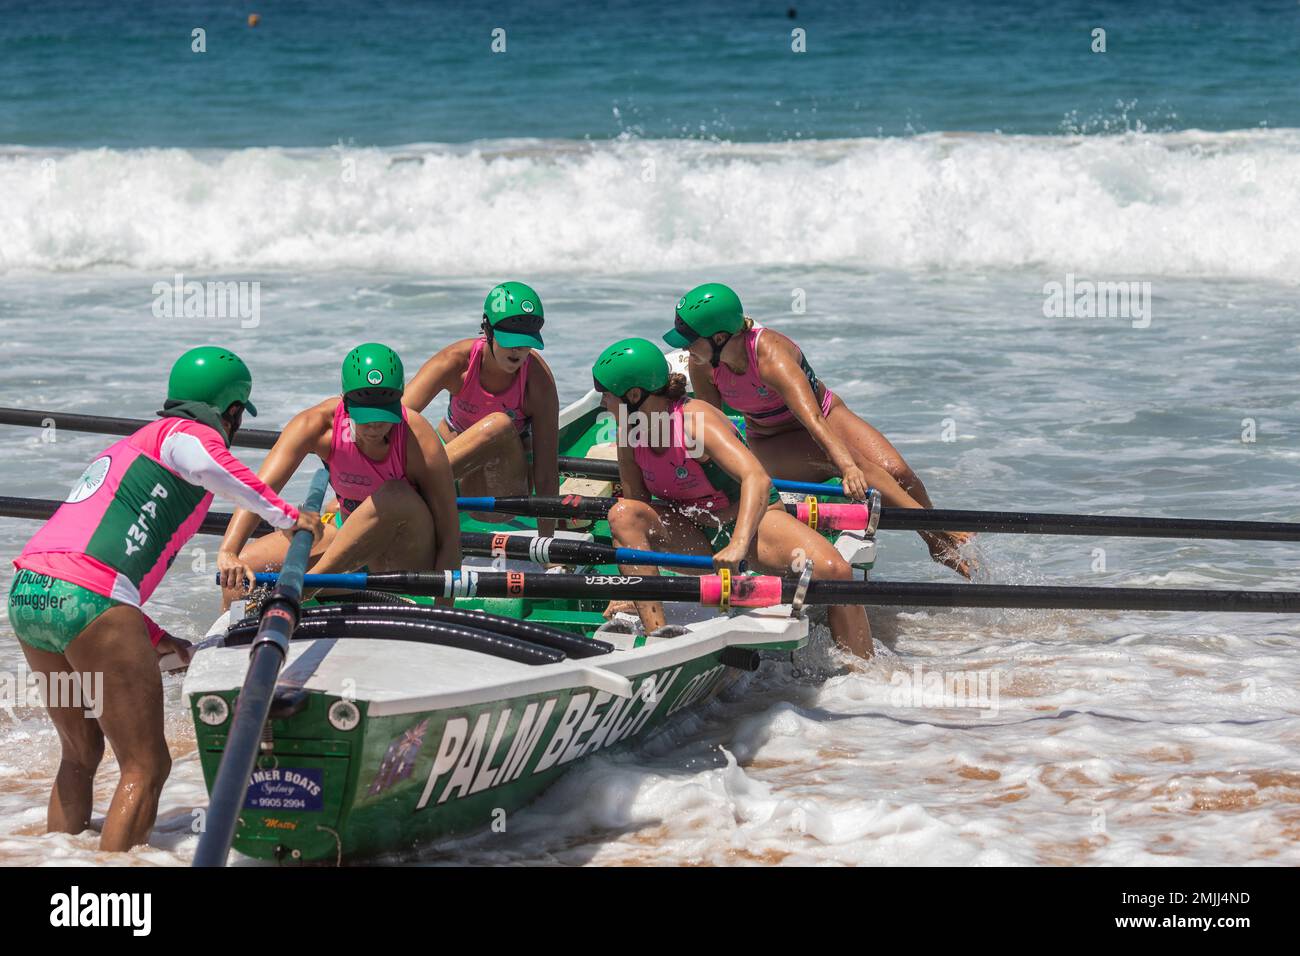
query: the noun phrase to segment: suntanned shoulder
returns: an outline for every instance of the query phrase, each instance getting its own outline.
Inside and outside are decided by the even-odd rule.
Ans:
[[[760,361],[770,358],[789,357],[797,359],[799,352],[798,346],[788,336],[772,328],[764,327],[764,334],[757,339],[756,353]]]

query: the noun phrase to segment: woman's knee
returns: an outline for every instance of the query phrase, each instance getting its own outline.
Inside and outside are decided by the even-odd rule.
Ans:
[[[172,759],[166,744],[163,740],[159,745],[151,748],[146,752],[127,756],[117,755],[122,777],[130,777],[160,791],[170,774],[172,766]]]
[[[512,420],[504,412],[493,412],[476,423],[474,427],[491,442],[501,442],[507,439],[518,441],[518,433]]]
[[[640,532],[644,533],[658,521],[658,516],[652,507],[644,502],[626,499],[620,499],[610,510],[607,517],[612,533],[617,536],[623,536]]]
[[[105,743],[103,735],[96,725],[85,733],[72,734],[60,733],[61,753],[61,768],[83,773],[93,777],[103,758],[105,751]]]
[[[833,549],[828,549],[812,557],[813,565],[813,578],[820,580],[853,580],[853,569],[841,555]]]
[[[403,479],[393,479],[383,483],[371,496],[377,514],[382,518],[391,516],[406,519],[417,516],[422,512],[428,515],[428,506],[413,486]]]

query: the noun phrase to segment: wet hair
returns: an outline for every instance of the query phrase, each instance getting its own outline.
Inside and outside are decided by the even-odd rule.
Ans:
[[[671,373],[668,382],[660,393],[664,395],[671,401],[676,401],[685,397],[688,390],[688,381],[686,376],[680,373]]]
[[[750,331],[754,326],[756,321],[747,315],[745,315],[743,324],[742,331]]]

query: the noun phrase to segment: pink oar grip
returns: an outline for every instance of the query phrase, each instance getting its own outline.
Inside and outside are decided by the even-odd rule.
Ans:
[[[865,530],[870,524],[870,507],[865,504],[838,503],[834,504],[821,504],[818,508],[817,530]],[[797,519],[803,523],[808,524],[809,508],[806,502],[795,505]]]
[[[762,607],[773,606],[781,603],[781,578],[773,576],[752,576],[732,575],[732,588],[729,605],[744,607]],[[707,575],[699,577],[700,587],[700,604],[707,606],[718,606],[721,602],[722,594],[721,577],[717,575]]]
[[[732,606],[759,607],[773,606],[781,603],[782,586],[780,577],[765,575],[763,576],[733,576],[731,602]]]

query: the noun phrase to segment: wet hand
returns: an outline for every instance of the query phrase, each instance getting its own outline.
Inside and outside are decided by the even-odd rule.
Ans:
[[[233,590],[237,589],[250,590],[255,586],[255,573],[251,567],[240,560],[238,555],[230,551],[220,550],[217,556],[218,573],[221,587],[227,590]]]
[[[194,644],[187,640],[164,633],[154,647],[160,659],[170,654],[176,654],[182,667],[187,666],[195,653]]]
[[[870,486],[862,469],[855,465],[852,465],[842,471],[841,478],[846,497],[856,501],[866,500],[870,490]]]
[[[302,529],[311,533],[314,545],[320,541],[324,530],[320,513],[312,511],[300,511],[298,518],[294,525],[284,531],[291,537]]]
[[[715,571],[725,567],[735,574],[740,573],[742,564],[746,556],[746,550],[734,541],[713,555],[713,562]]]
[[[938,532],[922,534],[933,560],[952,569],[967,579],[971,579],[973,571],[977,565],[963,556],[961,551],[974,538],[974,534],[969,532]]]

